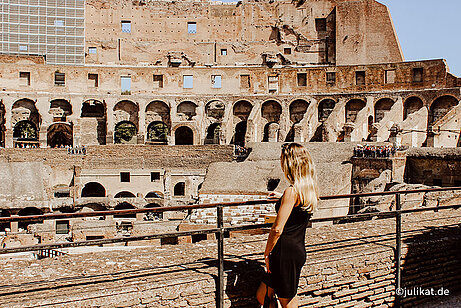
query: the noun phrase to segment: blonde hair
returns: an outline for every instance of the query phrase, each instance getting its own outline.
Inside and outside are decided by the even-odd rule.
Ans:
[[[302,207],[307,211],[311,213],[316,209],[318,201],[318,190],[317,179],[314,165],[311,156],[305,147],[297,143],[291,143],[282,145],[281,162],[281,167],[287,179],[298,194]]]

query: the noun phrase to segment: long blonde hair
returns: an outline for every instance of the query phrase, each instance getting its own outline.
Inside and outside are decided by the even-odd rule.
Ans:
[[[317,207],[319,193],[315,168],[311,156],[305,147],[297,143],[291,143],[282,145],[281,162],[281,167],[287,179],[298,194],[302,207],[307,211],[312,213]]]

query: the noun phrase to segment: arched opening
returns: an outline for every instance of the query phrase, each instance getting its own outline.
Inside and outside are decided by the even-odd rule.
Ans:
[[[207,116],[207,117],[212,118],[216,121],[221,121],[224,116],[225,109],[225,105],[223,102],[215,100],[216,101],[211,101],[206,104],[205,108],[205,112]]]
[[[7,209],[0,209],[0,217],[9,217],[11,216],[11,212]],[[7,228],[10,228],[10,223],[8,222],[3,222],[5,223],[0,223],[0,232],[5,232],[6,227]]]
[[[13,136],[14,140],[16,143],[16,145],[24,145],[24,146],[30,143],[35,145],[38,140],[38,133],[37,129],[35,125],[32,121],[27,120],[23,120],[16,123],[13,130]]]
[[[20,210],[18,213],[19,216],[30,216],[43,215],[43,211],[42,210],[35,207],[27,207],[25,208]],[[27,227],[31,224],[43,223],[43,220],[35,220],[33,221],[20,221],[18,224],[19,228],[22,229],[27,230]]]
[[[330,99],[324,99],[319,103],[318,110],[318,120],[321,122],[323,122],[328,119],[328,118],[333,111],[336,104],[336,103],[334,100]]]
[[[394,101],[388,98],[385,98],[378,100],[376,104],[375,105],[375,123],[379,123],[391,109],[394,104]]]
[[[155,121],[151,123],[150,123],[147,129],[147,139],[149,142],[161,144],[167,144],[168,142],[168,136],[169,132],[168,125],[163,122],[159,121]]]
[[[5,147],[5,108],[3,104],[3,103],[0,102],[0,147]]]
[[[139,110],[138,105],[133,102],[126,100],[125,100],[118,102],[114,107],[114,115],[115,119],[114,123],[118,123],[117,126],[121,123],[131,123],[135,128],[135,132],[139,131],[138,130],[139,119],[138,116]]]
[[[113,197],[116,198],[136,198],[136,196],[132,193],[128,191],[123,191],[118,193]]]
[[[418,97],[411,97],[407,99],[404,104],[404,109],[403,120],[406,120],[408,116],[418,111],[422,108],[423,108],[423,101]]]
[[[194,144],[193,139],[194,138],[192,129],[186,126],[182,126],[178,128],[177,128],[175,132],[175,145],[192,145]]]
[[[60,148],[73,145],[73,130],[72,126],[66,123],[56,123],[49,126],[47,134],[47,143],[49,147],[54,148]]]
[[[163,193],[156,191],[152,191],[154,192],[148,192],[150,193],[146,194],[145,198],[147,199],[152,198],[158,198],[163,199],[164,196]]]
[[[458,104],[458,100],[455,98],[451,96],[445,95],[447,96],[442,96],[438,98],[431,104],[430,109],[429,119],[429,123],[431,126],[445,116],[452,108]]]
[[[66,122],[67,120],[67,116],[71,115],[72,113],[72,106],[67,100],[63,99],[55,99],[50,102],[50,107],[49,112],[53,117],[53,121],[56,122]]]
[[[220,143],[221,123],[214,123],[210,125],[207,130],[207,134],[205,139],[204,144],[220,144]]]
[[[236,124],[235,131],[233,139],[233,144],[241,146],[245,146],[245,141],[247,129],[247,121],[242,121]]]
[[[233,107],[233,123],[235,123],[234,134],[232,138],[231,143],[236,145],[243,146],[245,145],[245,138],[247,130],[247,121],[251,112],[253,107],[251,103],[244,100],[242,100],[235,103]]]
[[[357,99],[351,99],[346,105],[345,110],[346,108],[346,114],[345,112],[346,118],[346,123],[351,122],[351,123],[355,123],[358,114],[366,105],[366,104],[363,100]]]
[[[83,211],[86,207],[86,209],[91,209],[93,211],[104,211],[108,210],[106,206],[104,204],[96,203],[90,203],[83,205],[81,210],[79,211]],[[103,217],[102,215],[101,217]]]
[[[106,112],[106,107],[104,103],[93,99],[91,99],[84,102],[82,106],[81,113],[81,118],[95,118],[97,122],[97,140],[100,145],[105,145],[106,143],[107,126],[106,117],[107,119]]]
[[[136,139],[135,137],[137,133],[136,125],[131,122],[125,121],[119,123],[115,126],[114,135],[114,143],[117,144],[131,144],[136,143]]]
[[[267,123],[264,127],[263,142],[277,142],[278,140],[279,128],[279,124],[274,122],[269,122],[271,123]]]
[[[306,101],[301,99],[297,99],[291,103],[289,109],[290,115],[290,119],[293,125],[294,124],[299,123],[303,119],[306,112],[310,104]]]
[[[95,182],[90,182],[86,184],[85,185],[82,190],[81,197],[105,197],[106,195],[106,191],[104,187],[104,186],[99,183]]]
[[[163,220],[163,212],[149,212],[145,214],[145,219],[149,221]],[[160,208],[161,206],[161,205],[154,203],[150,203],[145,206],[145,208]]]
[[[174,196],[185,196],[185,182],[178,182],[174,187]]]
[[[193,117],[197,115],[196,110],[197,106],[194,102],[187,101],[180,103],[177,107],[177,114],[179,117],[181,121],[188,121],[193,120]]]
[[[13,104],[12,109],[12,123],[14,127],[18,122],[23,121],[29,121],[34,124],[35,128],[39,129],[41,122],[41,118],[39,113],[35,105],[35,102],[29,99],[20,99]]]
[[[122,202],[115,206],[114,210],[125,210],[136,209],[136,207],[127,202]],[[136,218],[136,214],[135,213],[133,214],[120,214],[114,215],[114,218]]]

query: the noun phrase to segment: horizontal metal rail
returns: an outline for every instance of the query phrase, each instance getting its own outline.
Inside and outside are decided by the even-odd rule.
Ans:
[[[148,208],[137,209],[117,210],[98,211],[79,213],[70,213],[48,214],[38,215],[22,216],[0,217],[0,223],[11,222],[30,221],[73,218],[121,215],[154,212],[180,211],[198,209],[216,208],[219,206],[226,207],[250,205],[255,205],[271,203],[275,203],[278,199],[265,199],[263,200],[255,200],[238,202],[216,203],[202,204],[179,206]],[[461,190],[461,187],[451,187],[447,188],[438,188],[396,191],[352,194],[320,196],[319,200],[326,200],[345,199],[359,197],[381,196],[403,194],[424,193],[431,192],[454,191]],[[337,219],[340,219],[340,217],[327,217],[325,221]],[[383,213],[393,213],[392,211],[390,212],[380,212]],[[371,213],[374,217],[377,213]],[[350,215],[342,217],[350,217]]]

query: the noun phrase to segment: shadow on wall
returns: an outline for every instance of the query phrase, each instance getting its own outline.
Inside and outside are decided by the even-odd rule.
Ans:
[[[402,255],[402,276],[401,283],[403,289],[411,291],[414,288],[419,288],[428,289],[433,288],[436,292],[442,288],[449,291],[449,296],[461,292],[461,286],[459,282],[461,279],[461,224],[455,224],[446,226],[433,228],[428,228],[418,235],[406,237],[403,241],[404,245],[407,245],[408,249],[406,255]],[[447,299],[448,296],[412,296],[400,297],[402,307],[407,307],[417,305],[423,303],[436,302],[442,299]]]

